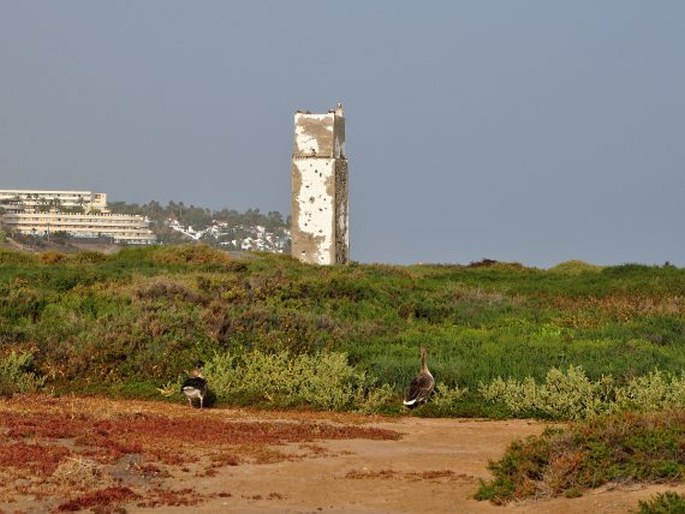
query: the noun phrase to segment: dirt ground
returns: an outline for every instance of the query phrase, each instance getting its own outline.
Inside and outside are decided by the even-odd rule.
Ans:
[[[227,470],[202,484],[203,491],[215,491],[224,488],[235,492],[232,497],[215,499],[194,508],[195,512],[286,513],[350,513],[369,514],[392,513],[514,513],[521,514],[544,513],[625,513],[637,510],[639,500],[646,500],[658,492],[675,489],[667,486],[607,487],[573,499],[562,498],[521,502],[505,506],[497,506],[473,499],[480,480],[491,478],[486,466],[489,459],[500,458],[508,444],[517,438],[540,433],[545,426],[537,422],[521,420],[500,421],[406,418],[398,420],[374,422],[372,426],[398,431],[403,435],[399,440],[373,441],[361,439],[323,442],[324,453],[298,461],[255,466],[240,466]],[[183,508],[167,508],[165,512],[182,512]]]
[[[666,490],[685,492],[683,486],[614,486],[591,491],[578,498],[537,499],[498,507],[472,498],[482,479],[488,479],[487,461],[499,458],[514,439],[542,432],[545,424],[523,420],[496,421],[452,419],[424,419],[409,415],[399,418],[304,412],[270,412],[233,409],[190,409],[187,405],[156,402],[128,402],[89,398],[51,398],[30,396],[0,401],[0,513],[84,511],[103,512],[217,513],[224,512],[253,513],[494,513],[623,513],[637,510],[638,502]]]

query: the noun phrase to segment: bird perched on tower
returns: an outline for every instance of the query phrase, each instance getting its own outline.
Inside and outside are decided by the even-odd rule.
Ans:
[[[195,369],[183,383],[181,388],[181,392],[184,393],[188,400],[191,408],[193,399],[199,399],[200,408],[203,409],[203,403],[207,390],[207,382],[202,375],[201,371],[199,369]]]
[[[343,107],[341,102],[338,102],[335,108],[330,109],[328,112],[336,115],[341,117],[345,115],[344,114]]]
[[[426,364],[426,348],[421,346],[421,367],[419,372],[413,379],[410,384],[403,403],[405,407],[412,409],[422,404],[427,402],[435,386],[435,381]]]

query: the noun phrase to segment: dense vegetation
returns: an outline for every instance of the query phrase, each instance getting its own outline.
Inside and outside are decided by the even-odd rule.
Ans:
[[[495,478],[491,481],[482,485],[476,497],[499,503],[534,496],[538,497],[561,496],[573,497],[582,494],[586,489],[598,487],[607,483],[662,482],[681,480],[685,469],[685,409],[663,413],[639,414],[628,412],[576,424],[565,430],[548,429],[541,437],[532,437],[512,444],[503,459],[489,464]],[[682,512],[683,499],[677,495],[671,494],[643,505],[643,512]],[[682,510],[658,510],[659,504],[665,509],[669,504]]]
[[[568,382],[584,377],[586,382],[604,384],[610,374],[612,391],[602,393],[605,401],[613,401],[618,392],[637,388],[635,380],[657,376],[666,386],[661,395],[679,401],[680,373],[685,364],[685,270],[670,266],[625,265],[601,268],[572,261],[548,270],[485,261],[466,266],[428,265],[407,266],[361,265],[322,267],[304,265],[284,256],[262,254],[236,258],[204,246],[127,248],[112,256],[95,253],[62,254],[51,252],[35,255],[7,251],[0,253],[0,349],[6,357],[11,350],[30,353],[30,370],[43,385],[59,391],[77,388],[143,396],[158,395],[156,388],[173,391],[176,380],[201,359],[227,388],[236,388],[235,372],[254,377],[253,388],[240,395],[216,395],[220,402],[292,405],[292,387],[303,391],[302,402],[321,408],[350,408],[361,399],[374,405],[394,405],[418,367],[418,347],[425,344],[429,350],[428,365],[438,381],[438,396],[421,411],[427,414],[458,415],[533,415],[562,418],[575,416],[547,411],[534,404],[522,410],[488,389],[496,380],[544,384],[552,370]],[[283,367],[301,370],[302,362],[328,368],[309,370],[311,376],[338,374],[332,382],[338,396],[328,403],[314,400],[320,393],[311,382],[284,383]],[[283,387],[261,395],[254,384],[285,383]]]
[[[638,514],[680,514],[685,513],[685,497],[682,495],[672,491],[668,491],[666,492],[657,494],[656,496],[647,501],[640,501]]]

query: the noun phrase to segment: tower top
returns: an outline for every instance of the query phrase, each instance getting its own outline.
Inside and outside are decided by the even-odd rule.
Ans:
[[[297,158],[304,157],[345,158],[345,120],[342,103],[338,102],[337,106],[326,113],[313,113],[309,111],[297,110],[294,116],[295,132],[293,157]]]

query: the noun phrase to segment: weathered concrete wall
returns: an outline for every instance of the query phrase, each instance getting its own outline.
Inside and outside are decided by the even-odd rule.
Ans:
[[[327,114],[313,114],[299,112],[295,114],[295,132],[293,156],[291,168],[292,195],[291,199],[292,239],[292,255],[302,261],[315,264],[345,264],[349,261],[348,208],[348,170],[344,146],[345,142],[344,119],[341,106]]]
[[[347,264],[349,261],[349,206],[348,183],[348,164],[346,159],[336,159],[335,168],[335,231],[336,235],[335,240],[335,264]]]

